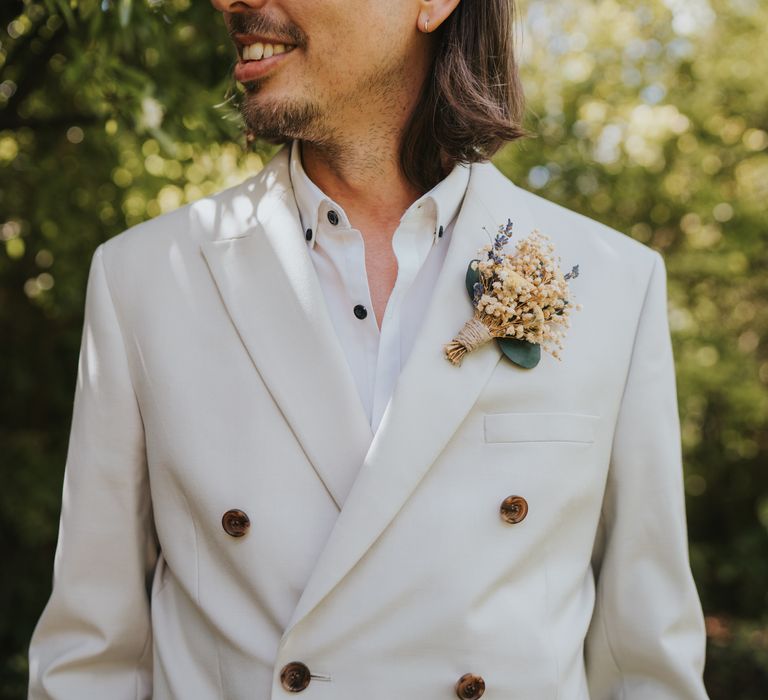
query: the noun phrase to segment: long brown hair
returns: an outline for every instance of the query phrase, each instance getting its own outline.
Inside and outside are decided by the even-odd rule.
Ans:
[[[489,159],[505,142],[530,135],[521,125],[524,107],[524,100],[514,50],[515,0],[462,0],[453,12],[435,32],[437,44],[433,66],[404,132],[400,154],[401,167],[408,180],[423,191],[429,190],[457,163],[470,163]]]

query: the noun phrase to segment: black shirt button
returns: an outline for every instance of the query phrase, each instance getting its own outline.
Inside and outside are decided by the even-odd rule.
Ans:
[[[440,227],[439,225],[438,236],[440,239],[443,235],[444,231],[442,224]]]
[[[310,228],[306,230],[305,235],[306,240],[309,241],[311,240],[313,233],[311,228]]]
[[[354,307],[354,312],[355,316],[359,319],[364,319],[367,315],[367,310],[364,305],[359,304]]]
[[[333,225],[336,226],[339,222],[339,217],[336,211],[332,210],[329,210],[327,214],[328,221]]]

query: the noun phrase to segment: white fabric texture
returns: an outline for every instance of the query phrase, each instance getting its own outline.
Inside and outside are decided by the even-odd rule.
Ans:
[[[448,700],[464,673],[483,676],[487,700],[706,700],[702,674],[706,638],[703,616],[688,560],[677,397],[667,313],[666,272],[661,254],[610,228],[516,187],[490,163],[475,163],[432,299],[375,435],[361,404],[307,248],[289,174],[289,149],[282,149],[259,173],[241,184],[134,227],[98,246],[91,264],[51,596],[30,643],[30,700],[281,700],[294,696],[280,682],[285,665],[299,660],[313,673],[301,700]],[[570,289],[582,309],[573,314],[560,361],[543,352],[539,365],[527,371],[509,362],[494,341],[476,348],[456,367],[444,358],[443,347],[474,312],[465,284],[467,263],[506,218],[513,218],[516,239],[535,227],[550,235],[564,266],[581,265]],[[500,517],[500,506],[510,496],[526,499],[526,517],[513,525]],[[237,537],[225,525],[232,513],[251,524]]]
[[[300,141],[294,140],[291,147],[290,174],[304,232],[312,232],[307,244],[333,324],[342,346],[361,399],[375,434],[422,322],[449,245],[456,217],[461,205],[469,178],[469,167],[458,163],[447,176],[408,208],[393,236],[392,244],[398,263],[397,277],[379,329],[373,310],[366,271],[364,241],[360,231],[352,227],[343,208],[329,197],[309,178],[302,165]],[[368,312],[365,318],[359,319],[352,310],[360,303]],[[335,226],[328,221],[328,211],[336,211],[338,222]]]

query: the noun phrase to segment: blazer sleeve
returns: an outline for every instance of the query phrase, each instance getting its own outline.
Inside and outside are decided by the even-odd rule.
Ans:
[[[124,342],[106,277],[102,244],[96,250],[91,261],[86,293],[85,314],[63,488],[63,496],[51,596],[34,630],[29,649],[29,700],[80,700],[84,698],[137,699],[151,697],[152,641],[148,586],[158,553],[148,485],[143,425],[129,372]]]
[[[629,368],[616,424],[603,506],[593,560],[596,583],[595,608],[586,641],[585,653],[591,700],[701,700],[707,698],[702,679],[706,639],[701,606],[689,566],[679,420],[672,346],[668,322],[666,269],[662,257],[654,250],[654,261],[637,329]]]

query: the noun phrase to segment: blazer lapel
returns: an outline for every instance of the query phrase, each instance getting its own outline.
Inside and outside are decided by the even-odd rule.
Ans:
[[[215,216],[219,238],[202,242],[201,248],[224,304],[253,362],[337,507],[341,509],[370,445],[373,434],[326,306],[321,288],[306,246],[289,179],[287,149],[282,149],[256,178],[244,184]]]
[[[466,195],[422,327],[355,482],[286,630],[285,635],[316,607],[344,577],[375,542],[416,488],[473,405],[502,355],[496,343],[492,341],[465,356],[460,367],[454,366],[443,356],[443,345],[452,339],[472,315],[473,307],[465,286],[466,270],[470,260],[476,257],[478,248],[493,241],[499,225],[512,218],[516,234],[524,236],[533,228],[530,214],[517,188],[490,163],[473,164]]]

